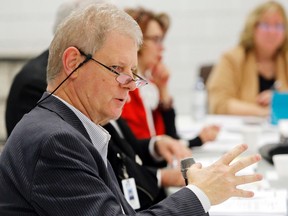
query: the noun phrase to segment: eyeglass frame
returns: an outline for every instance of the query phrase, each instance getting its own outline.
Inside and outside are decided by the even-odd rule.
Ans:
[[[111,72],[117,75],[115,79],[118,83],[125,85],[133,81],[135,82],[136,88],[139,88],[144,86],[148,84],[147,80],[146,80],[140,76],[133,72],[132,71],[133,76],[137,77],[136,79],[131,77],[130,75],[123,73],[118,72],[110,67],[104,64],[93,58],[91,54],[85,54],[82,50],[78,49],[81,55],[85,56],[88,60],[88,61],[91,60],[95,62]],[[123,77],[130,77],[128,78],[130,79],[125,82],[119,81],[119,76],[121,79],[121,75]]]
[[[154,43],[158,45],[162,45],[164,40],[164,37],[158,36],[144,36],[144,41],[147,40],[153,41]]]
[[[284,32],[286,27],[285,28],[285,24],[274,24],[274,25],[264,22],[260,22],[258,23],[257,24],[257,28],[258,28],[266,32],[273,30],[273,31],[280,32]]]

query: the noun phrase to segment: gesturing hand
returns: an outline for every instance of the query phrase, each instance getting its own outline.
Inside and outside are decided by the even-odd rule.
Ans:
[[[259,174],[253,174],[249,175],[237,176],[236,173],[245,168],[261,160],[261,156],[257,154],[255,155],[245,157],[240,159],[235,162],[231,163],[233,160],[248,148],[246,144],[242,144],[237,146],[230,151],[225,154],[217,161],[211,165],[205,168],[202,168],[201,164],[197,163],[194,164],[187,170],[188,184],[192,184],[198,187],[206,194],[210,201],[212,206],[223,202],[231,197],[251,197],[255,194],[253,192],[237,188],[237,186],[244,184],[253,182],[261,180],[262,176]]]

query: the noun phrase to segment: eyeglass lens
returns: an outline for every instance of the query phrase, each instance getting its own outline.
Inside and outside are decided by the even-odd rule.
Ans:
[[[116,81],[117,81],[121,84],[127,84],[132,81],[134,81],[136,85],[137,89],[139,87],[141,87],[147,84],[147,81],[143,80],[142,80],[137,77],[134,79],[128,75],[119,73],[120,74],[116,77]]]
[[[154,42],[156,44],[162,44],[163,42],[163,37],[159,36],[146,36],[145,35],[144,40],[150,40]]]
[[[283,24],[274,24],[274,25],[263,22],[260,22],[258,25],[258,27],[262,30],[267,31],[271,31],[271,30],[275,31],[282,32],[285,30],[285,25]]]

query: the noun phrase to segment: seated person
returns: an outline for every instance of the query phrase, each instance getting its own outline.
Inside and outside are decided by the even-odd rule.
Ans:
[[[223,55],[218,64],[216,64],[207,81],[209,112],[213,114],[250,115],[267,117],[270,113],[270,107],[271,97],[273,90],[284,91],[288,91],[288,34],[287,17],[285,13],[285,9],[278,3],[274,1],[267,1],[254,9],[249,15],[240,36],[239,44],[234,48]]]
[[[153,145],[152,140],[148,139],[138,140],[123,119],[120,118],[116,121],[111,121],[103,127],[110,133],[111,137],[108,149],[108,159],[110,162],[116,175],[117,179],[122,190],[124,192],[123,180],[130,178],[134,178],[137,188],[138,195],[140,203],[140,208],[136,210],[139,210],[147,208],[160,201],[166,197],[165,187],[175,186],[178,187],[184,186],[185,183],[179,167],[167,168],[167,163],[163,163],[163,160],[158,160],[159,156],[164,156],[169,162],[171,157],[178,157],[178,159],[187,157],[191,157],[191,151],[185,147],[178,141],[164,136],[156,141],[151,155],[149,145]],[[176,149],[169,153],[167,159],[167,153],[162,155],[163,151],[159,151],[160,147],[163,150]],[[173,154],[178,153],[178,156]],[[156,151],[154,153],[154,147]]]
[[[47,87],[46,76],[46,70],[48,59],[49,51],[45,50],[42,54],[31,60],[26,64],[16,76],[11,87],[7,103],[6,116],[7,133],[10,134],[12,130],[21,118],[35,106]],[[128,159],[118,158],[116,153],[125,154],[121,151],[127,152],[130,146],[120,144],[124,141],[116,139],[117,142],[113,142],[115,133],[111,128],[112,138],[109,145],[108,161],[110,160],[115,173],[119,172],[118,168],[122,159],[123,159],[122,164],[127,160],[129,161],[128,172],[132,172],[130,176],[135,177],[136,183],[140,182],[140,185],[151,194],[147,195],[140,190],[138,191],[141,208],[139,210],[146,208],[166,197],[163,187],[171,186],[184,186],[184,181],[178,168],[173,170],[167,169],[162,169],[158,171],[160,176],[159,180],[156,178],[157,168],[147,168],[136,163],[128,157],[131,154],[127,154]],[[94,1],[91,0],[73,0],[62,3],[57,11],[54,27],[55,32],[57,27],[61,23],[63,19],[67,17],[73,10],[78,10]],[[158,139],[158,143],[170,144],[170,140],[161,138],[162,142]],[[154,166],[155,164],[165,166],[168,164],[164,163],[159,163],[149,164],[146,165]],[[172,163],[170,158],[166,157],[168,163]],[[183,157],[188,156],[188,154],[180,155],[178,156]],[[148,151],[148,145],[142,147],[147,147],[147,153]],[[146,155],[142,157],[147,159]],[[142,161],[147,162],[147,160],[145,159]],[[123,146],[123,148],[119,148],[119,146]],[[180,152],[177,148],[176,151]],[[171,143],[175,143],[173,140]],[[160,184],[162,187],[158,187]]]
[[[143,76],[150,81],[148,85],[141,89],[137,89],[130,93],[131,100],[127,103],[125,105],[121,116],[128,124],[138,139],[143,139],[165,134],[177,139],[179,139],[175,123],[175,111],[173,107],[172,99],[168,88],[169,72],[163,63],[162,58],[164,48],[162,43],[169,26],[169,19],[167,15],[163,13],[159,14],[154,13],[151,11],[140,8],[138,9],[128,9],[125,11],[136,20],[141,28],[144,36],[144,42],[142,47],[138,53],[138,59],[139,65],[138,70],[139,74]],[[199,146],[206,142],[214,140],[219,132],[219,127],[215,125],[211,125],[204,128],[196,138],[186,141],[186,145],[190,147]],[[133,112],[133,110],[137,110],[137,112]]]
[[[239,176],[235,174],[243,169],[257,162],[261,159],[259,155],[252,155],[230,163],[248,148],[246,144],[238,145],[210,166],[204,168],[197,162],[187,169],[187,186],[181,189],[150,208],[137,213],[133,210],[122,194],[113,171],[107,157],[107,152],[110,135],[101,125],[120,117],[123,105],[128,98],[128,93],[141,85],[142,79],[133,72],[137,65],[137,52],[142,43],[142,34],[140,29],[127,14],[113,5],[105,4],[96,4],[74,13],[59,26],[49,48],[49,54],[47,72],[47,90],[34,108],[20,120],[11,133],[0,156],[0,215],[57,215],[61,216],[122,215],[166,215],[177,216],[206,215],[211,205],[218,205],[233,196],[240,197],[253,197],[253,191],[238,189],[240,185],[262,180],[262,175],[256,174]]]
[[[47,49],[38,56],[28,61],[14,78],[8,95],[6,106],[5,116],[5,120],[7,135],[9,136],[11,132],[20,119],[34,107],[45,91],[47,86],[46,77],[46,71],[49,52]],[[77,9],[81,8],[90,3],[99,1],[101,0],[67,0],[61,4],[57,10],[57,11],[54,23],[53,32],[54,34],[58,25],[73,11]]]

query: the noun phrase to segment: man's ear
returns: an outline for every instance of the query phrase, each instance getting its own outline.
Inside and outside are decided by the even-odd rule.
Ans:
[[[80,63],[83,62],[83,58],[80,53],[78,49],[75,47],[68,47],[64,52],[62,58],[63,67],[67,77],[71,72],[77,68]],[[73,73],[72,77],[70,78],[77,76],[77,73]]]

